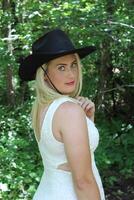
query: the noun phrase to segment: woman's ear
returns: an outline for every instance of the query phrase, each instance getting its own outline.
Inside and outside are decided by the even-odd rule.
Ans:
[[[47,81],[48,79],[46,75],[44,75],[44,81]]]
[[[48,76],[44,75],[44,80],[47,81],[47,77]]]
[[[44,73],[44,79],[47,83],[48,79],[47,75],[45,75]]]

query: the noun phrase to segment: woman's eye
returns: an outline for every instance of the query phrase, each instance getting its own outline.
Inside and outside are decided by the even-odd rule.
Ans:
[[[74,68],[78,67],[77,66],[77,63],[73,63],[72,66]]]
[[[59,66],[58,68],[60,71],[64,71],[65,70],[65,66],[63,65]]]

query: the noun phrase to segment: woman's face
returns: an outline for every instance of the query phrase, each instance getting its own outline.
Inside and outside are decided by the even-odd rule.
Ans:
[[[69,54],[55,59],[49,62],[47,70],[47,73],[50,79],[54,85],[61,93],[66,95],[70,94],[75,91],[76,85],[77,85],[78,77],[78,69],[77,62],[76,58],[74,54]],[[46,79],[50,86],[52,87],[51,83],[49,81],[46,76]]]

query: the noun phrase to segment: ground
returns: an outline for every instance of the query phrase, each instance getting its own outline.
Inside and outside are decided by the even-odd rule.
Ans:
[[[105,190],[106,196],[106,200],[134,200],[134,179],[132,178],[130,178],[126,180],[122,178],[121,177],[120,181],[116,182],[113,187],[106,188]]]

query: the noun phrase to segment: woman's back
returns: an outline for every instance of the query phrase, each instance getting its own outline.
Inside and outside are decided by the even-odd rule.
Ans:
[[[42,125],[40,139],[38,142],[39,149],[41,154],[44,167],[44,172],[41,181],[37,190],[34,196],[33,200],[45,200],[43,199],[50,200],[58,199],[65,200],[77,200],[76,193],[74,187],[72,176],[72,172],[70,171],[70,167],[68,163],[67,155],[66,155],[64,143],[62,142],[62,138],[60,138],[61,136],[57,130],[56,121],[56,113],[62,105],[68,102],[76,102],[72,99],[67,97],[63,97],[55,100],[52,103],[47,109],[45,113],[44,119]],[[96,148],[98,144],[99,137],[98,132],[94,125],[91,121],[87,119],[88,133],[90,139],[89,141],[91,153],[92,167],[93,172],[101,194],[101,200],[105,199],[100,177],[94,161],[94,153],[93,153]],[[71,120],[75,122],[75,119]]]

